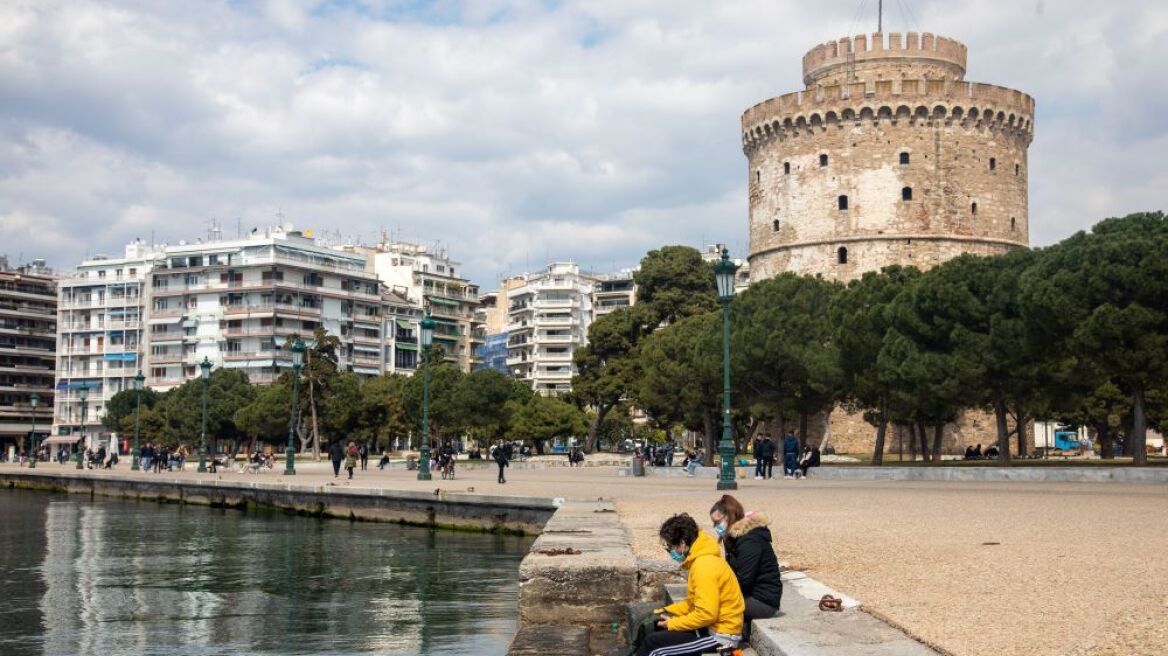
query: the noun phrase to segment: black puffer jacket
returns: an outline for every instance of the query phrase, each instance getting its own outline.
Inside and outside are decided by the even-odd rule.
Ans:
[[[750,597],[775,608],[779,608],[782,592],[782,586],[778,562],[771,544],[772,540],[767,516],[759,511],[729,527],[724,540],[727,561],[735,573],[744,597]]]

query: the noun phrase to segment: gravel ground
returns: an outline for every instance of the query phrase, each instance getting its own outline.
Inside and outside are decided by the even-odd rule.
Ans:
[[[1106,484],[889,482],[817,481],[813,480],[741,481],[737,495],[747,508],[761,509],[771,515],[779,558],[863,602],[865,607],[931,645],[960,656],[1111,656],[1163,656],[1168,650],[1168,486]],[[506,486],[494,483],[494,467],[460,466],[458,480],[420,482],[403,469],[381,472],[372,467],[352,480],[334,481],[343,486],[446,490],[484,494],[614,498],[640,557],[663,560],[655,529],[670,513],[686,511],[708,527],[707,509],[718,496],[713,479],[617,477],[611,468],[509,470]],[[295,484],[333,484],[327,463],[299,462]],[[222,474],[224,480],[283,482],[278,472],[259,475]],[[42,465],[37,468],[45,473],[74,470]],[[190,471],[181,474],[141,475],[171,477],[196,475]]]

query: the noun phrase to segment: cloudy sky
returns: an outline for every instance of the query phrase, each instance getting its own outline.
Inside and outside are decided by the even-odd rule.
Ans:
[[[598,270],[633,265],[647,249],[666,243],[728,242],[739,255],[746,248],[746,171],[739,138],[740,112],[762,99],[801,88],[800,56],[815,43],[875,29],[875,0],[494,0],[174,1],[0,0],[0,251],[15,259],[41,257],[64,269],[91,253],[115,254],[134,236],[170,243],[202,236],[214,219],[229,236],[283,219],[341,241],[373,242],[382,229],[411,240],[441,240],[475,280],[487,288],[502,274],[536,268],[549,259],[571,259]],[[917,29],[949,35],[970,46],[968,79],[1010,86],[1034,94],[1039,106],[1030,163],[1032,243],[1046,245],[1107,216],[1165,207],[1168,87],[1162,54],[1168,38],[1168,4],[1159,0],[886,0],[886,31]]]

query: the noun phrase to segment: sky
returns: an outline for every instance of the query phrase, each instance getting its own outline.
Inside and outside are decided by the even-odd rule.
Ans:
[[[876,30],[876,0],[350,0],[314,1],[0,0],[0,253],[18,262],[40,257],[64,271],[97,252],[115,256],[135,237],[166,244],[203,237],[214,220],[228,237],[285,220],[336,243],[374,243],[383,231],[401,239],[441,244],[485,290],[502,276],[537,269],[552,260],[572,260],[596,272],[628,267],[659,245],[727,243],[735,255],[746,256],[747,173],[738,124],[743,110],[763,99],[801,89],[801,56],[816,43]],[[1029,163],[1031,243],[1046,246],[1109,216],[1165,208],[1168,78],[1161,60],[1168,37],[1168,4],[1158,0],[885,0],[885,31],[929,31],[959,39],[969,47],[968,80],[1014,87],[1036,97],[1037,113]]]

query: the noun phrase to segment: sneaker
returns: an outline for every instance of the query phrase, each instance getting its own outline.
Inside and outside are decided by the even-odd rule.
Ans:
[[[755,478],[755,480],[761,480],[764,478],[761,476],[757,475],[753,478]]]

